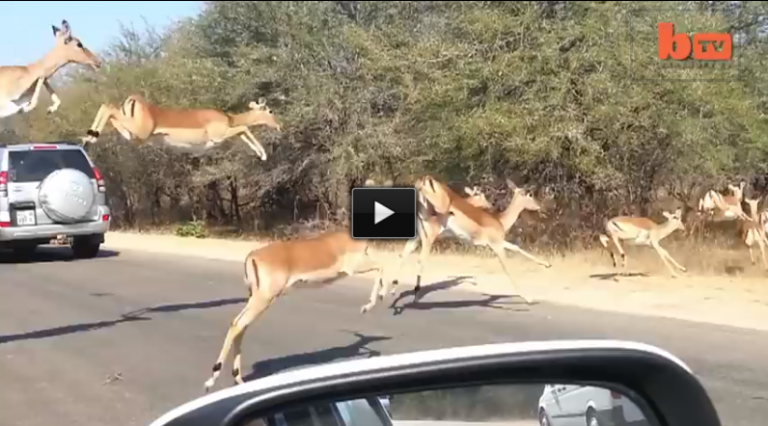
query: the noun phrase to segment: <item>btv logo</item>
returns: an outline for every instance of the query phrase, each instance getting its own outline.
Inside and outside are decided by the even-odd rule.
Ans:
[[[674,25],[671,23],[658,23],[658,58],[662,60],[674,59],[680,61],[685,60],[691,57],[696,60],[717,61],[721,61],[730,60],[732,56],[732,36],[727,33],[700,33],[694,34],[692,39],[685,33],[674,33]]]

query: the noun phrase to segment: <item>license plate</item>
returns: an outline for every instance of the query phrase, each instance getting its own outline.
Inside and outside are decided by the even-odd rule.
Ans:
[[[21,226],[36,225],[36,214],[35,210],[24,210],[16,212],[16,225]]]

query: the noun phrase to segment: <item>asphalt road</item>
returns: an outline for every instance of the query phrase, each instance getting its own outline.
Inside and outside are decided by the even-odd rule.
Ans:
[[[177,405],[200,395],[229,323],[242,307],[246,293],[238,263],[124,252],[86,261],[69,261],[69,250],[55,249],[37,256],[32,263],[9,264],[6,253],[0,251],[0,424],[7,426],[68,425],[144,425]],[[365,317],[357,313],[371,287],[348,281],[320,289],[299,289],[281,300],[245,335],[244,362],[255,370],[251,375],[265,375],[291,367],[414,350],[483,343],[564,338],[612,338],[638,340],[667,348],[690,364],[713,397],[725,426],[752,426],[763,423],[768,414],[768,333],[672,320],[631,316],[543,304],[527,308],[502,298],[455,291],[434,291],[396,315],[383,303]],[[231,384],[228,367],[216,386]]]

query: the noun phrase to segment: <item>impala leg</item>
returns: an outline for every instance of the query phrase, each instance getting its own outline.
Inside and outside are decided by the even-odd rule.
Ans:
[[[241,353],[242,342],[247,328],[250,324],[268,309],[274,301],[274,298],[267,300],[262,296],[259,296],[259,303],[246,313],[241,320],[242,326],[240,333],[233,339],[232,347],[234,356],[232,374],[236,384],[242,384],[243,382],[242,376]]]
[[[117,112],[117,110],[112,104],[102,104],[99,109],[90,128],[86,132],[87,135],[85,140],[92,143],[97,140],[111,116]]]
[[[241,352],[240,347],[243,335],[247,326],[266,310],[271,301],[258,293],[251,296],[243,309],[235,318],[230,325],[221,350],[217,360],[212,369],[213,373],[209,380],[205,382],[205,392],[207,393],[214,384],[220,374],[223,364],[227,357],[229,350],[234,346],[235,359],[232,372],[237,383],[242,383],[242,379],[240,365],[240,356]]]
[[[761,253],[763,261],[764,267],[767,271],[768,269],[768,259],[766,259],[765,243],[763,239],[761,238],[757,238],[757,240]]]
[[[543,261],[532,255],[513,243],[504,240],[504,248],[511,251],[521,254],[531,260],[549,269],[552,265],[549,262]]]
[[[611,258],[614,268],[618,267],[615,252],[613,246],[610,246],[611,242],[610,238],[606,235],[602,234],[598,237],[601,243],[608,252]]]
[[[39,95],[45,81],[45,78],[39,78],[36,82],[35,88],[32,96],[29,103],[21,109],[25,114],[33,110],[37,105],[39,99]]]
[[[43,83],[44,86],[51,96],[52,104],[48,109],[48,113],[52,113],[57,110],[61,103],[60,99],[46,78]]]
[[[425,234],[426,238],[422,239],[421,244],[421,248],[418,260],[417,267],[417,275],[416,284],[413,290],[414,292],[414,299],[416,299],[421,288],[421,283],[424,266],[430,254],[435,238],[429,236]]]
[[[132,141],[132,133],[126,128],[124,124],[112,116],[109,120],[110,124],[119,132],[122,137],[128,141]]]
[[[268,158],[265,150],[263,146],[248,128],[246,127],[243,132],[250,140],[249,144],[254,151],[259,155],[262,161],[264,161]]]
[[[266,154],[263,149],[258,145],[253,143],[245,133],[239,135],[242,140],[254,151],[256,152],[260,159],[265,160],[266,160]]]
[[[523,293],[521,293],[518,289],[510,273],[507,263],[508,259],[507,258],[504,243],[491,245],[490,247],[498,258],[501,264],[502,268],[504,272],[507,276],[512,287],[514,294],[518,296],[524,300],[527,304],[531,304],[534,299],[526,297]]]
[[[615,235],[611,235],[611,238],[613,242],[615,247],[619,253],[621,257],[622,261],[622,270],[626,270],[628,261],[627,257],[620,242],[619,238]]]
[[[686,268],[682,266],[671,257],[668,252],[657,243],[652,243],[653,248],[658,252],[664,263],[667,267],[674,277],[679,277],[679,276],[670,264],[670,262],[676,267],[685,273]]]
[[[384,288],[383,269],[379,263],[373,259],[372,252],[367,252],[355,266],[351,272],[351,274],[364,274],[373,271],[377,271],[377,276],[373,285],[368,304],[361,307],[361,313],[366,313],[375,306],[379,298],[383,299],[383,295],[387,293]]]
[[[399,256],[398,263],[395,269],[395,277],[391,283],[392,294],[394,295],[396,287],[399,283],[397,278],[400,274],[403,266],[406,260],[416,249],[419,245],[421,239],[420,235],[415,238],[407,241],[402,252],[401,252]]]
[[[754,265],[755,263],[754,255],[753,250],[753,244],[754,242],[751,233],[751,231],[748,231],[748,232],[745,239],[745,244],[747,245],[749,253],[751,264]]]
[[[254,151],[255,151],[262,161],[266,160],[267,156],[266,151],[249,129],[245,126],[234,127],[229,128],[225,131],[223,137],[219,140],[224,140],[238,134],[244,142]]]

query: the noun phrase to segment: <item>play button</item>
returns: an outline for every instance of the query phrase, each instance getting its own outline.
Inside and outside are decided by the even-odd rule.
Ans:
[[[417,203],[416,190],[411,187],[357,187],[352,190],[351,205],[352,209],[351,216],[351,229],[352,237],[356,239],[379,239],[398,240],[415,238],[417,234],[417,224],[416,207]]]
[[[394,211],[381,204],[377,202],[374,202],[374,224],[378,224],[378,223],[394,214]]]

